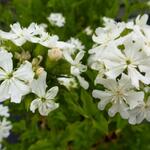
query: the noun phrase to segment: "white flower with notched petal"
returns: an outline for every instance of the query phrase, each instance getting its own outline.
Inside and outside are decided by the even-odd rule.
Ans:
[[[32,92],[38,96],[37,98],[32,101],[30,106],[30,110],[34,113],[37,108],[39,112],[42,116],[47,116],[49,113],[59,107],[59,104],[54,102],[54,100],[58,92],[58,88],[57,86],[53,87],[47,91],[46,90],[47,86],[46,81],[46,72],[44,72],[46,71],[42,72],[37,80],[35,78],[33,81],[31,85]]]
[[[40,38],[38,37],[41,33],[45,32],[44,31],[43,27],[38,26],[36,23],[31,23],[28,28],[22,28],[20,24],[18,22],[10,26],[11,28],[10,32],[8,32],[0,31],[0,36],[2,39],[6,39],[10,40],[15,44],[18,46],[22,46],[26,41],[30,41],[31,42],[36,43],[38,42]]]
[[[122,73],[124,73],[123,72],[127,74],[131,80],[132,84],[137,88],[139,88],[139,81],[141,81],[145,84],[150,84],[150,78],[147,76],[143,74],[143,73],[147,74],[150,70],[149,64],[150,62],[150,57],[149,57],[142,51],[141,50],[142,45],[139,44],[141,44],[140,39],[133,38],[132,35],[124,42],[125,49],[121,51],[120,49],[114,47],[112,51],[111,51],[107,54],[107,58],[104,61],[105,66],[108,71],[105,74],[110,78],[114,79]]]
[[[1,142],[3,138],[7,138],[9,136],[11,128],[12,128],[11,122],[9,120],[8,122],[6,118],[2,118],[4,119],[0,120],[0,142]]]
[[[16,24],[10,25],[11,29],[11,31],[9,32],[0,31],[0,36],[2,39],[6,39],[10,40],[18,46],[19,46],[23,45],[26,41],[26,39],[24,37],[23,29],[21,27],[19,23],[14,23]]]
[[[11,116],[10,115],[8,112],[9,110],[7,106],[2,106],[4,105],[0,104],[0,116],[7,117]]]
[[[50,23],[55,26],[62,27],[63,27],[65,23],[65,19],[61,13],[51,13],[48,18],[47,18]]]
[[[106,89],[105,91],[97,90],[93,90],[93,97],[101,99],[102,100],[98,103],[98,107],[100,110],[104,110],[105,106],[109,103],[113,104],[112,105],[108,112],[108,114],[112,117],[118,112],[119,112],[122,118],[127,119],[129,116],[128,110],[131,109],[135,108],[139,103],[140,105],[142,101],[143,102],[144,97],[144,93],[142,92],[137,92],[133,90],[133,86],[131,84],[130,80],[126,75],[122,75],[122,78],[118,81],[110,79],[103,79],[99,80],[99,83],[103,85]]]
[[[0,81],[2,81],[0,85],[0,101],[3,101],[10,98],[11,100],[11,102],[20,103],[21,101],[22,96],[23,96],[29,93],[30,89],[29,84],[33,79],[34,73],[32,70],[32,64],[27,61],[26,61],[18,68],[14,70],[13,69],[12,54],[5,51],[1,51],[3,52],[0,52],[0,57],[5,60],[1,61],[0,62]],[[6,59],[2,58],[5,56],[6,56]]]
[[[71,64],[71,74],[75,76],[79,81],[80,85],[85,89],[87,89],[89,87],[89,83],[82,77],[80,75],[81,73],[86,71],[87,70],[87,66],[84,65],[80,62],[83,57],[84,57],[84,53],[85,53],[84,51],[80,51],[76,56],[74,60],[72,58],[70,54],[71,53],[69,53],[66,51],[64,51],[64,56],[67,61]]]
[[[114,44],[117,38],[118,38],[125,28],[125,25],[120,23],[115,22],[115,20],[113,23],[111,19],[104,19],[105,25],[107,25],[103,28],[104,27],[99,27],[95,30],[95,34],[92,37],[93,41],[98,44],[99,44],[98,46],[94,48],[89,51],[91,53],[93,53],[97,51],[97,49],[100,51],[102,51],[106,49],[107,47],[108,46],[112,44],[113,42]]]
[[[150,96],[147,101],[140,104],[132,110],[130,110],[129,115],[130,113],[129,117],[129,120],[128,120],[130,124],[139,124],[145,119],[150,122]]]

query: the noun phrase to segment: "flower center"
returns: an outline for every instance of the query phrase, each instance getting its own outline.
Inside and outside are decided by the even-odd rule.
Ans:
[[[127,65],[130,65],[131,64],[131,60],[129,59],[127,59],[126,62]]]
[[[45,102],[46,100],[43,96],[41,99],[42,102]]]
[[[123,96],[123,94],[121,90],[117,90],[116,92],[116,96],[121,97]]]
[[[13,72],[9,73],[6,75],[6,79],[9,79],[13,77],[13,73],[11,73]]]

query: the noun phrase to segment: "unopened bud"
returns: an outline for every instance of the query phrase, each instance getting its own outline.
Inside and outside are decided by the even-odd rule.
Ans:
[[[42,75],[42,73],[44,70],[44,68],[40,67],[36,70],[36,74],[38,77],[41,73]]]
[[[53,48],[53,49],[48,50],[48,57],[52,60],[53,60],[57,61],[63,57],[63,53],[62,53],[61,49],[57,48]]]

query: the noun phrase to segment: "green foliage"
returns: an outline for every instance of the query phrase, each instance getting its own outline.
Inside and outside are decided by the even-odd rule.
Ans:
[[[92,98],[91,92],[94,87],[92,84],[95,77],[94,73],[89,70],[85,75],[90,83],[90,90],[78,89],[69,91],[63,87],[60,88],[59,97],[57,101],[60,103],[60,107],[56,110],[50,113],[48,117],[41,117],[38,113],[34,114],[28,111],[31,100],[31,96],[26,97],[22,104],[10,104],[11,113],[11,117],[13,124],[12,137],[5,141],[4,144],[8,150],[100,150],[107,149],[114,150],[118,149],[141,150],[149,150],[150,146],[149,142],[150,134],[149,136],[150,126],[145,121],[142,125],[133,126],[129,125],[118,116],[110,119],[105,111],[101,112],[98,110],[97,105],[98,101]],[[0,28],[4,30],[9,30],[9,25],[15,22],[19,22],[23,26],[28,26],[31,22],[44,23],[48,24],[48,31],[52,34],[58,34],[62,40],[66,40],[73,36],[81,39],[86,46],[86,50],[92,47],[92,42],[91,38],[86,36],[83,31],[87,26],[91,26],[94,29],[102,24],[102,17],[105,16],[117,19],[124,20],[128,19],[136,14],[143,13],[149,10],[149,9],[145,2],[141,0],[89,0],[9,0],[0,4],[0,11],[1,15],[0,20]],[[53,85],[57,78],[57,74],[68,74],[66,67],[70,67],[62,60],[56,63],[52,63],[46,57],[44,64],[48,73],[51,78],[49,84]],[[51,12],[62,12],[66,19],[66,23],[64,28],[59,28],[51,26],[46,19]],[[32,44],[26,43],[23,47],[23,49],[28,50],[35,56],[41,55],[43,56],[47,53],[47,49],[39,45],[33,46]],[[13,51],[21,51],[11,43],[6,43],[13,48]],[[82,62],[86,62],[86,58]],[[13,142],[12,138],[16,138]],[[121,6],[125,6],[122,9]]]

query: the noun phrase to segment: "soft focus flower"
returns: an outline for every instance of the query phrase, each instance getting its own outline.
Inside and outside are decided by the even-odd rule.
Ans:
[[[0,36],[2,39],[6,39],[10,40],[18,46],[22,46],[27,40],[32,42],[35,43],[36,43],[40,40],[38,39],[40,38],[36,37],[39,31],[40,31],[38,25],[34,23],[31,23],[28,28],[22,28],[20,24],[18,22],[10,26],[11,28],[10,32],[8,32],[0,31]]]
[[[4,119],[0,120],[0,140],[1,142],[3,138],[7,138],[9,136],[11,128],[12,128],[11,122],[9,120],[8,122],[6,118],[2,118]]]
[[[37,108],[39,112],[42,116],[47,116],[49,113],[59,107],[59,104],[54,102],[54,100],[58,92],[58,88],[57,86],[53,87],[47,91],[46,90],[47,86],[46,81],[46,72],[42,72],[37,80],[35,78],[33,81],[31,85],[32,92],[37,95],[37,98],[32,101],[30,106],[30,110],[34,113]]]
[[[62,27],[63,27],[65,23],[65,19],[61,13],[51,13],[48,18],[47,18],[50,23],[55,26]]]
[[[3,106],[1,103],[0,105],[0,116],[5,117],[9,117],[10,115],[8,111],[9,111],[8,106]]]
[[[63,49],[69,48],[73,48],[73,45],[69,44],[66,42],[59,41],[59,37],[56,35],[50,35],[50,34],[46,32],[45,25],[37,25],[36,23],[32,23],[26,28],[20,27],[22,26],[18,23],[14,23],[16,24],[11,25],[11,28],[10,32],[5,32],[0,30],[0,39],[6,40],[10,40],[15,44],[18,46],[22,46],[26,41],[28,41],[32,43],[38,43],[46,47],[51,48],[55,48],[57,47]]]
[[[134,109],[130,110],[129,121],[130,124],[139,124],[145,119],[150,122],[150,96],[147,101],[140,104],[136,107]]]
[[[29,84],[33,79],[34,74],[32,70],[32,64],[27,61],[26,61],[18,68],[14,70],[13,69],[12,54],[5,51],[0,51],[0,57],[1,57],[3,61],[0,61],[0,79],[2,82],[0,85],[0,101],[3,101],[10,98],[11,100],[11,102],[20,103],[21,101],[22,96],[26,95],[30,91]],[[5,57],[6,55],[6,59]]]

